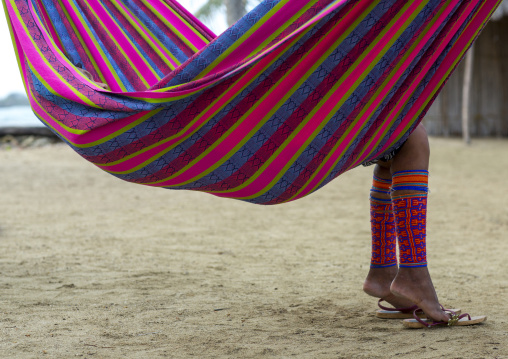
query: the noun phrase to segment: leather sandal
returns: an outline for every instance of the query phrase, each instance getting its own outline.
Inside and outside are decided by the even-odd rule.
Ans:
[[[478,324],[483,322],[487,320],[487,316],[479,316],[471,317],[468,313],[460,314],[451,310],[443,310],[448,313],[451,314],[451,318],[447,321],[434,321],[430,319],[421,318],[421,313],[423,313],[422,309],[418,309],[413,312],[413,319],[407,319],[403,320],[403,325],[408,328],[419,329],[424,328],[428,328],[440,326],[465,326]]]
[[[416,304],[410,307],[400,308],[395,308],[385,307],[380,303],[385,300],[381,298],[378,302],[378,306],[382,309],[376,311],[376,317],[383,319],[400,319],[413,318],[415,311],[419,317],[425,317],[424,311],[418,311],[419,308]],[[451,309],[454,313],[461,314],[461,309]]]

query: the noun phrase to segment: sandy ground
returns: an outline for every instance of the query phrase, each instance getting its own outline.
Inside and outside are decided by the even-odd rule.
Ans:
[[[281,206],[261,207],[205,194],[154,189],[122,182],[88,164],[63,145],[0,151],[0,358],[289,358],[508,358],[508,184],[508,140],[478,140],[469,148],[457,140],[432,139],[431,193],[429,201],[428,248],[431,273],[442,303],[475,314],[486,314],[490,319],[481,326],[424,330],[405,330],[399,321],[375,319],[376,302],[360,290],[369,265],[370,251],[368,197],[372,168],[357,168],[306,199]]]

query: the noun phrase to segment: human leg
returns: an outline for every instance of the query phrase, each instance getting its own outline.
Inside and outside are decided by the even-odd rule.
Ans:
[[[390,286],[397,273],[396,243],[395,222],[393,214],[390,192],[390,188],[392,183],[391,166],[391,162],[384,162],[380,161],[374,168],[374,175],[373,186],[371,190],[370,203],[371,220],[372,248],[371,266],[368,274],[363,286],[364,291],[368,294],[375,297],[383,299],[395,307],[409,307],[413,305],[409,300],[395,296],[390,290]]]
[[[425,251],[426,193],[425,187],[420,180],[411,182],[411,176],[416,173],[423,178],[426,171],[428,171],[430,152],[426,130],[420,125],[409,137],[407,141],[393,159],[390,168],[392,176],[406,176],[409,180],[402,180],[392,193],[392,199],[397,225],[397,232],[399,247],[399,262],[402,262],[392,283],[390,289],[393,294],[416,304],[431,318],[438,321],[446,321],[449,317],[441,308],[426,264]],[[408,246],[414,249],[407,250]]]

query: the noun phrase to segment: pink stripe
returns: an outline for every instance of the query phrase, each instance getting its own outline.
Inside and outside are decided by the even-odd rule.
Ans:
[[[335,164],[339,157],[338,154],[342,151],[337,150],[332,158],[329,159],[313,180],[304,187],[300,194],[294,197],[292,201],[303,197],[309,194],[322,180]],[[394,83],[398,80],[404,71],[404,67],[401,67],[396,75],[386,87],[386,89],[381,96],[378,97],[382,100],[392,87]],[[419,47],[413,51],[413,55],[410,61],[406,61],[406,63],[411,63],[425,43],[427,41],[421,41]],[[437,21],[430,32],[425,36],[425,40],[431,37],[434,32],[432,31],[441,24]],[[380,138],[381,134],[386,127],[389,121],[385,121],[381,129],[376,136],[376,140]],[[450,13],[454,6],[447,6],[445,12],[447,14],[442,15],[439,20],[443,19]],[[419,73],[421,77],[426,75],[428,68],[421,70]],[[366,154],[363,158],[356,161],[356,165],[365,161]],[[405,91],[406,97],[410,96],[413,92],[408,90],[409,91]],[[439,56],[441,52],[439,51],[434,52],[434,56]],[[373,109],[375,109],[381,100],[377,102]],[[369,147],[372,148],[375,141],[373,141]],[[454,5],[458,3],[458,0],[455,0]],[[415,87],[420,83],[418,81],[416,86],[412,86]],[[341,145],[342,149],[346,146]],[[399,107],[401,106],[399,102]],[[407,101],[407,98],[404,103]],[[382,153],[383,151],[378,152]],[[395,113],[397,113],[396,109]]]
[[[354,163],[362,163],[371,151],[373,150],[375,143],[380,140],[382,134],[387,128],[398,112],[407,104],[407,100],[412,96],[413,92],[419,85],[421,80],[427,73],[428,69],[432,66],[434,62],[440,55],[449,42],[449,41],[456,33],[451,31],[447,33],[447,37],[443,40],[438,48],[438,50],[434,51],[433,56],[429,59],[424,68],[420,71],[410,87],[404,92],[404,96],[399,100],[397,106],[392,111],[392,115],[384,121],[377,134],[373,139],[362,157]],[[379,155],[384,152],[391,142],[387,142],[383,148],[385,149],[378,151]],[[465,18],[462,18],[462,22],[459,24],[455,23],[455,30],[463,24]],[[396,133],[400,134],[404,126],[400,125]],[[408,113],[405,118],[411,118]],[[440,68],[444,67],[444,61],[443,63]],[[448,9],[454,8],[450,6]],[[428,36],[426,36],[426,40],[428,40]],[[412,110],[415,108],[416,102]],[[446,13],[449,14],[450,10]],[[436,24],[437,27],[440,24]]]
[[[77,134],[70,132],[57,121],[53,120],[44,108],[40,107],[33,96],[31,92],[27,91],[31,106],[38,116],[43,119],[46,123],[52,127],[66,139],[76,145],[82,145],[94,142],[102,139],[110,135],[115,132],[123,129],[148,113],[148,111],[141,112],[118,120],[97,128],[95,128],[91,131],[80,134]]]
[[[243,42],[225,58],[221,59],[220,63],[216,65],[211,72],[207,73],[207,76],[224,70],[238,63],[238,60],[245,59],[251,54],[253,50],[263,43],[272,33],[274,28],[279,29],[283,24],[307,5],[308,0],[291,0],[278,11],[275,16],[270,17],[269,21],[265,22],[261,27],[248,37],[248,41]],[[342,0],[324,10],[303,26],[291,34],[288,38],[292,38],[296,36],[313,24],[325,16],[344,3],[347,0]],[[271,49],[285,40],[283,39],[278,43],[271,46]],[[269,48],[263,51],[269,51]]]
[[[89,82],[87,78],[79,71],[75,70],[75,66],[71,64],[68,58],[60,54],[57,50],[53,45],[51,41],[52,37],[46,30],[42,23],[37,18],[33,17],[34,22],[38,25],[38,28],[46,41],[46,45],[54,51],[51,52],[54,57],[58,59],[58,61],[65,65],[69,65],[65,68],[77,78],[82,79],[86,78],[86,84],[96,90],[98,89],[103,90],[103,88],[98,86],[94,82]],[[76,101],[82,104],[86,103],[79,99]],[[31,4],[31,11],[34,13],[35,10],[33,8]],[[54,83],[51,83],[52,87],[54,88]],[[56,37],[52,39],[57,39]],[[40,74],[41,76],[44,74]]]
[[[182,5],[175,1],[171,0],[167,0],[166,2],[171,4],[169,5],[174,8],[176,7],[180,13],[180,15],[186,19],[191,25],[195,25],[195,29],[197,30],[205,37],[209,40],[213,40],[216,36],[212,31],[197,18],[186,9]]]
[[[115,172],[121,172],[128,171],[148,160],[160,153],[169,148],[174,144],[179,142],[183,138],[194,132],[214,114],[218,110],[231,100],[231,96],[223,96],[215,105],[202,115],[200,120],[193,125],[185,132],[181,134],[177,137],[165,143],[159,145],[149,150],[123,162],[112,166],[104,165],[101,167],[108,171]],[[256,74],[273,60],[278,54],[275,52],[266,57],[252,68],[252,72]],[[252,76],[243,76],[232,88],[227,91],[230,93],[235,94],[252,79]],[[278,52],[283,52],[286,48],[281,48]]]
[[[200,80],[199,80],[203,85],[195,86],[196,82],[182,85],[173,89],[170,89],[164,92],[139,91],[131,92],[112,92],[108,91],[109,93],[120,94],[134,98],[155,99],[169,99],[190,94],[211,86],[217,82],[221,81],[224,77],[231,76],[238,73],[251,65],[260,59],[274,51],[280,46],[286,42],[297,36],[306,29],[330,13],[348,0],[339,0],[332,6],[330,6],[303,26],[299,28],[284,39],[274,44],[269,48],[263,51],[257,55],[251,58],[240,66],[234,68],[233,70],[229,69],[222,70],[225,76],[215,77],[218,72],[214,71]],[[180,89],[183,87],[192,87],[189,89]],[[182,66],[189,61],[181,65]]]
[[[293,88],[296,79],[301,78],[319,59],[325,51],[329,49],[334,43],[338,37],[350,24],[343,22],[329,33],[299,65],[292,70],[291,75],[286,77],[277,87],[277,91],[272,92],[249,116],[253,118],[263,118],[278,101],[289,91]],[[321,123],[320,121],[309,121],[302,129],[289,143],[285,148],[255,182],[243,189],[225,194],[217,194],[221,196],[248,196],[260,190],[275,177]],[[238,143],[237,139],[247,135],[256,124],[245,121],[239,126],[211,152],[183,173],[171,179],[155,185],[156,186],[170,186],[185,182],[204,172],[212,165],[223,158]],[[322,119],[329,113],[347,90],[346,84],[341,92],[337,91],[332,95],[331,99],[322,105],[314,117]],[[355,12],[363,12],[362,7],[354,9],[350,18],[352,22],[358,17]],[[358,67],[356,71],[362,71]]]
[[[73,137],[72,142],[77,145],[85,145],[97,141],[104,139],[106,137],[111,135],[117,131],[124,130],[128,126],[144,116],[150,112],[148,111],[144,111],[132,115],[124,117],[113,122],[111,122],[103,126],[95,128],[92,131],[77,135],[72,135]],[[71,136],[64,136],[70,140],[71,140]]]
[[[96,47],[92,39],[88,34],[86,26],[82,22],[74,11],[73,7],[71,5],[69,0],[61,0],[70,17],[72,22],[79,32],[88,49],[91,54],[91,56],[95,61],[109,86],[113,91],[120,91],[121,93],[121,88],[117,82],[117,80],[110,69],[110,65],[104,60],[105,56],[100,53]]]
[[[19,32],[15,29],[18,25],[16,16],[9,16],[15,35],[15,39],[17,46],[18,56],[22,70],[22,75],[25,79],[27,91],[31,80],[30,70],[26,68],[26,65],[24,60],[28,58],[23,48],[23,43],[27,46],[30,54],[36,56],[40,54],[31,47],[26,39],[34,35],[32,34],[27,34],[22,27],[23,31]],[[91,100],[101,104],[101,108],[106,109],[113,109],[117,111],[131,111],[131,109],[121,105],[106,97],[96,92],[94,95],[87,94]],[[45,39],[36,44],[36,49],[42,46],[46,46],[54,50],[51,54],[55,57],[65,66],[65,64],[69,64],[69,60],[65,56],[61,56],[51,43],[43,42],[49,34],[42,28],[38,27],[33,31],[37,35],[41,35]],[[80,80],[76,79],[72,79],[70,87],[65,87],[66,91],[63,93],[59,93],[60,97],[65,98],[73,98],[75,102],[84,104],[72,91],[69,95],[69,91],[73,86],[75,87],[82,84]],[[83,78],[82,74],[74,70],[73,65],[66,69],[78,78]],[[39,61],[34,61],[31,58],[32,63],[42,62],[44,66],[47,64],[38,57]],[[30,19],[40,25],[39,21],[30,15]],[[59,78],[57,82],[58,83],[62,82]],[[20,36],[22,36],[24,40],[20,40]],[[100,119],[103,123],[106,119]],[[36,69],[40,72],[40,67]],[[9,2],[6,6],[10,7]],[[92,88],[97,86],[90,85]],[[103,125],[100,122],[98,126]],[[36,31],[40,29],[43,31]]]
[[[27,76],[27,71],[24,56],[25,58],[25,54],[24,52],[20,41],[18,37],[17,32],[12,22],[13,17],[11,16],[10,16],[7,18],[9,22],[10,21],[12,27],[13,37],[16,44],[16,56],[18,57],[21,75],[22,76],[24,80],[24,84],[25,92],[27,93],[29,92]]]
[[[56,32],[54,28],[53,24],[48,16],[47,12],[46,12],[45,8],[40,0],[36,0],[39,8],[45,23],[45,28],[47,28],[51,34],[51,38],[54,39],[55,42],[62,52],[63,52],[63,48],[64,48],[60,41],[60,37]]]
[[[165,59],[169,61],[175,68],[179,66],[178,65],[170,56],[168,50],[160,46],[157,42],[145,29],[142,24],[140,24],[134,16],[132,16],[131,12],[123,5],[121,1],[116,2],[124,11],[129,17],[139,28],[145,35],[150,41],[150,45],[156,47],[161,53],[165,55]]]
[[[55,92],[59,94],[60,97],[66,98],[78,103],[85,104],[85,102],[80,98],[53,72],[53,68],[46,63],[41,56],[45,56],[43,54],[39,53],[38,48],[32,48],[32,40],[29,33],[25,32],[25,31],[17,16],[11,16],[11,22],[19,39],[19,49],[23,49],[24,56],[28,59],[37,72],[46,82],[51,84]],[[47,36],[47,33],[41,25],[38,19],[34,18],[32,19],[38,24],[43,36]],[[46,42],[46,46],[53,49],[53,53],[57,56],[54,46],[50,43]],[[9,2],[6,2],[8,8],[14,15],[14,11]],[[32,6],[30,1],[30,7]]]
[[[55,4],[55,8],[62,23],[61,25],[64,27],[67,32],[70,39],[73,44],[78,55],[82,61],[82,67],[89,70],[93,74],[99,77],[100,72],[95,67],[81,42],[76,33],[69,20],[65,14],[63,7],[59,4]],[[50,37],[49,39],[45,34],[46,43],[50,41]]]
[[[443,77],[455,60],[457,55],[463,50],[466,45],[462,45],[457,49],[457,45],[464,42],[463,34],[453,47],[457,50],[455,52],[451,50],[444,60],[431,80],[396,130],[389,138],[384,146],[372,157],[375,157],[387,150],[387,149],[404,130],[406,126],[411,120],[432,91],[437,87],[437,83],[442,80]],[[405,96],[401,100],[390,118],[386,121],[373,142],[378,141],[382,133],[393,119],[396,114],[406,105],[407,101],[411,96],[436,60],[465,21],[472,10],[477,4],[472,1],[467,7],[461,17],[454,25],[432,56],[419,73],[418,77],[414,80],[411,87],[405,92]],[[371,144],[368,151],[355,163],[359,163],[363,162],[374,146]],[[477,28],[472,28],[472,25],[469,25],[466,30],[474,33]],[[482,10],[488,11],[485,6]]]
[[[61,134],[72,143],[79,145],[90,143],[101,139],[129,125],[149,112],[147,111],[141,112],[116,121],[111,122],[99,127],[93,129],[93,131],[77,134],[70,132],[57,121],[54,120],[47,112],[47,110],[40,106],[29,89],[31,82],[30,74],[26,68],[24,61],[20,61],[23,77],[25,78],[26,92],[34,112],[48,124]],[[21,49],[19,41],[15,32],[14,37],[18,48]],[[18,51],[18,56],[23,57],[23,50]],[[91,119],[87,117],[86,120]]]
[[[204,48],[203,47],[208,44],[196,34],[188,24],[184,22],[177,16],[171,11],[166,8],[160,1],[152,0],[144,0],[152,6],[158,13],[158,15],[163,15],[173,27],[177,29],[183,36],[189,42],[198,49]]]
[[[17,32],[14,27],[13,20],[17,17],[13,16],[10,16],[10,20],[13,25],[13,33],[14,39],[16,43],[17,49],[17,55],[20,60],[19,63],[21,67],[22,76],[24,77],[25,91],[30,102],[30,106],[32,107],[33,111],[39,114],[39,112],[44,113],[44,109],[43,111],[34,100],[32,95],[28,88],[29,84],[29,73],[26,68],[25,63],[23,59],[25,55],[24,51],[22,49],[20,41]],[[56,124],[55,128],[61,128],[61,125]],[[11,8],[9,2],[6,2],[7,6]],[[44,115],[39,117],[45,117]],[[67,134],[69,133],[64,130]]]
[[[301,147],[320,123],[311,121],[295,137],[291,142],[281,153],[260,175],[254,182],[240,190],[223,194],[219,193],[216,195],[220,196],[247,197],[255,194],[262,190],[281,172],[291,158]],[[314,116],[316,118],[325,118],[345,95],[361,75],[368,67],[386,45],[392,37],[393,33],[397,33],[407,19],[418,5],[417,3],[413,3],[398,22],[398,26],[391,27],[387,33],[373,48],[362,61],[347,78],[345,82],[335,91],[327,102],[323,104]],[[325,169],[331,166],[332,160],[338,158],[341,151],[347,147],[350,141],[356,137],[356,132],[365,124],[360,120],[342,142],[332,157],[323,167],[311,183],[315,181],[326,173]],[[325,37],[328,39],[335,40],[340,36],[337,36],[345,31],[342,27],[348,28],[350,25],[343,20],[340,25],[335,28],[333,33]],[[350,21],[356,20],[361,13],[365,10],[359,6],[352,9],[348,17]],[[324,48],[315,48],[314,53],[322,54],[327,50]],[[363,5],[366,7],[369,5],[366,1]]]
[[[35,100],[31,92],[27,92],[27,93],[33,112],[37,114],[39,118],[42,118],[42,120],[52,127],[58,132],[65,138],[72,142],[74,142],[79,135],[74,134],[68,131],[57,122],[52,119],[45,111],[43,108],[41,108]]]
[[[121,56],[129,59],[142,76],[149,84],[156,83],[159,79],[154,75],[151,67],[147,66],[144,60],[139,54],[137,48],[132,45],[116,22],[112,19],[110,15],[101,5],[97,0],[87,0],[88,6],[92,8],[96,12],[98,21],[104,29],[95,31],[103,31],[105,35],[116,41],[125,55],[121,55]]]

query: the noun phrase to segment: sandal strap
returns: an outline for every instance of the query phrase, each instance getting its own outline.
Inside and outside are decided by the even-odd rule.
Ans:
[[[380,302],[385,301],[382,297],[380,300],[379,298],[378,304],[379,308],[384,309],[382,310],[397,312],[406,313],[410,313],[418,309],[419,309],[417,305],[414,305],[410,307],[396,308],[394,308],[386,307],[380,304],[382,303]]]
[[[431,326],[431,323],[429,323],[421,318],[420,317],[417,313],[424,313],[422,309],[418,308],[413,311],[413,315],[414,319],[420,323],[421,324],[428,328],[429,327]]]
[[[441,305],[440,305],[443,310],[444,311],[451,314],[451,318],[447,321],[435,321],[429,322],[419,317],[417,314],[419,312],[423,313],[423,310],[419,309],[418,309],[413,312],[413,316],[415,320],[416,320],[423,325],[428,328],[435,326],[444,325],[452,326],[457,324],[459,320],[467,316],[469,320],[471,320],[471,316],[467,313],[466,313],[459,315],[455,312],[451,310],[447,309],[446,309]]]
[[[457,315],[456,314],[448,321],[447,325],[450,326],[458,325],[456,324],[463,318],[468,317],[468,320],[471,320],[471,316],[467,313],[463,313],[465,314]]]

